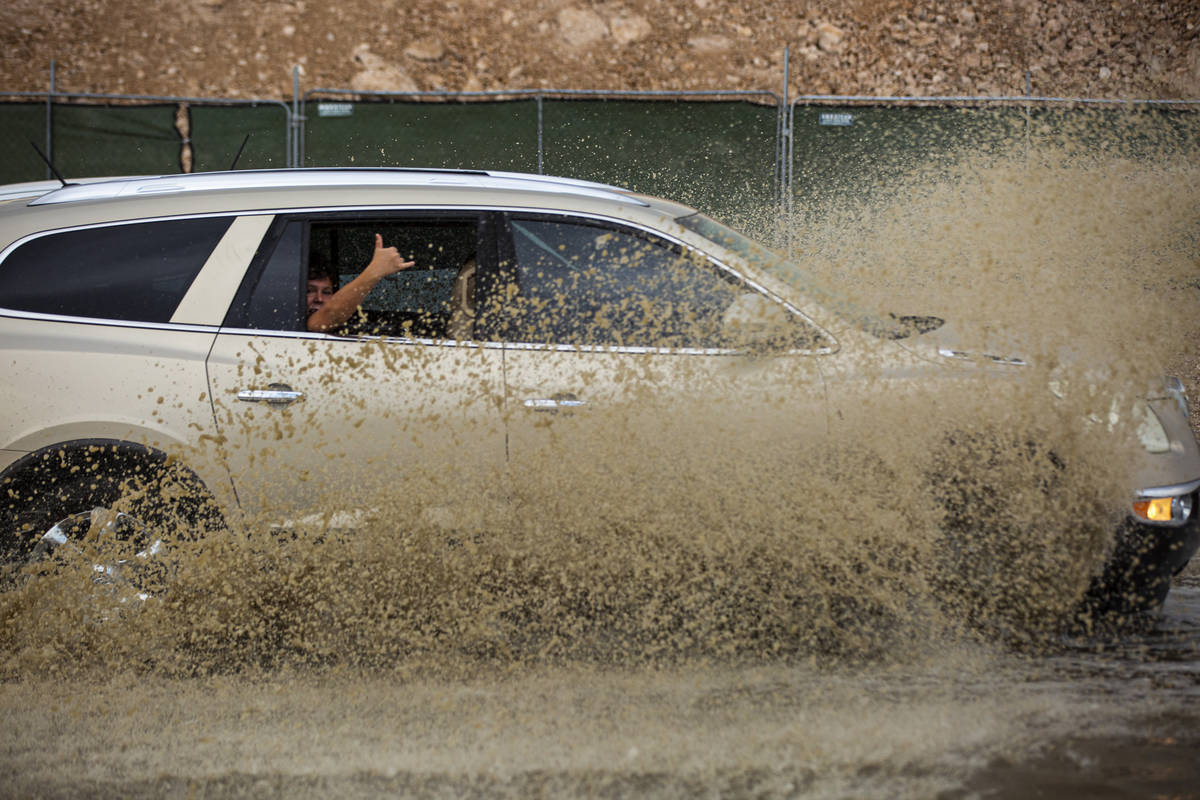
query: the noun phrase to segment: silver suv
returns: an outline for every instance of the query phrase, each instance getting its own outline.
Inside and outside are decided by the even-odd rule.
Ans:
[[[416,466],[446,470],[458,484],[528,457],[592,413],[618,406],[684,408],[701,398],[724,404],[739,436],[773,413],[798,437],[828,436],[871,391],[940,387],[968,377],[1009,385],[1036,372],[1024,358],[970,353],[939,338],[942,319],[867,314],[814,287],[800,266],[688,207],[604,185],[535,175],[410,169],[314,169],[200,174],[9,186],[0,189],[0,345],[7,375],[0,389],[0,478],[4,491],[0,553],[13,564],[96,531],[218,527],[261,512],[291,519],[371,502],[369,489],[397,485]],[[1121,406],[1140,442],[1125,505],[1112,511],[1121,536],[1092,593],[1115,607],[1156,607],[1200,540],[1194,506],[1200,481],[1200,452],[1188,424],[1181,385],[1170,380]],[[349,312],[310,331],[315,307],[338,296]],[[976,502],[954,480],[946,502],[952,516]],[[379,256],[389,264],[363,284],[364,267]],[[1064,383],[1043,374],[1047,397]],[[861,379],[865,371],[885,378],[875,388]],[[160,546],[153,534],[138,555]]]

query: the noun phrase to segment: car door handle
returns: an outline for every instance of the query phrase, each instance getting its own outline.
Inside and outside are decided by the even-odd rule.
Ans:
[[[558,393],[549,398],[531,398],[523,401],[523,406],[533,411],[555,413],[560,409],[572,409],[581,407],[585,405],[585,401],[581,400],[574,393]]]
[[[254,389],[240,390],[237,394],[237,400],[247,402],[265,402],[271,405],[286,405],[304,399],[304,392],[294,390],[285,384],[270,384],[266,390]]]

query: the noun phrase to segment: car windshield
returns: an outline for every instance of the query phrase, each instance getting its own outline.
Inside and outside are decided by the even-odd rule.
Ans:
[[[824,308],[867,332],[880,338],[899,339],[912,335],[914,327],[891,315],[883,315],[861,307],[830,289],[821,285],[792,260],[731,228],[700,213],[693,213],[675,219],[680,225],[745,258],[752,266],[785,282],[817,301]]]

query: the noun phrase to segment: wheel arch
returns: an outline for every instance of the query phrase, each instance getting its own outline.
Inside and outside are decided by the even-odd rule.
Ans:
[[[65,441],[43,447],[23,455],[0,472],[0,503],[9,517],[24,504],[35,503],[38,497],[65,479],[75,480],[80,472],[118,469],[124,472],[171,467],[189,490],[201,493],[224,514],[217,496],[195,470],[162,450],[145,444],[120,439],[84,438]]]

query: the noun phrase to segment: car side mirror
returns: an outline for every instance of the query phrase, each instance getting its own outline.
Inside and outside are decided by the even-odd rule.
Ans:
[[[736,297],[722,315],[721,329],[723,338],[732,346],[751,350],[784,349],[794,346],[796,334],[796,318],[782,305],[757,292],[745,292]]]

